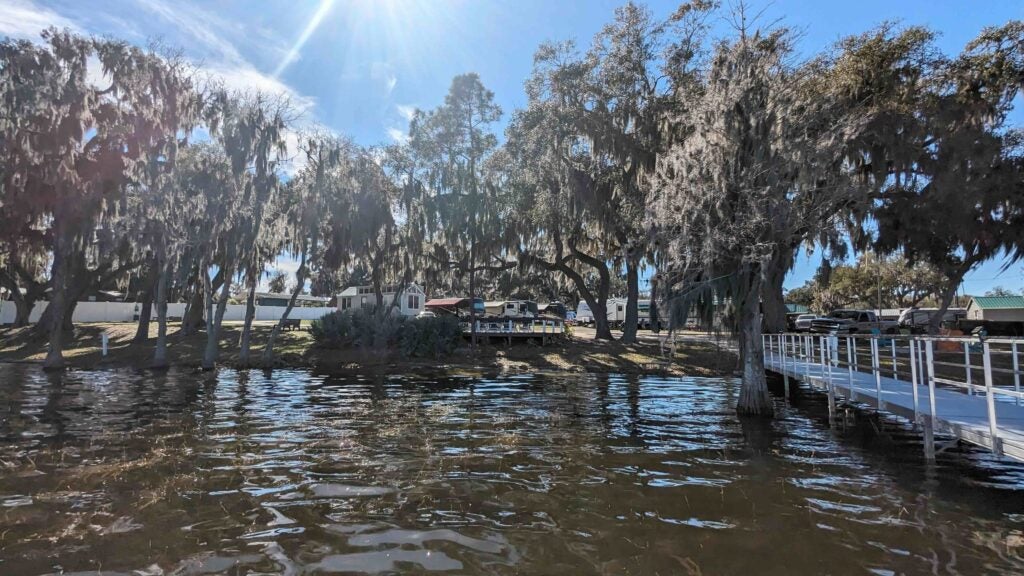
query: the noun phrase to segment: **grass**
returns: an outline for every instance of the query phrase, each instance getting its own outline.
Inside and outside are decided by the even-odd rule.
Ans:
[[[617,341],[595,341],[592,330],[577,328],[574,335],[552,341],[545,346],[518,341],[510,345],[479,345],[475,351],[467,345],[441,360],[402,357],[392,351],[372,349],[329,350],[317,347],[308,331],[308,322],[304,322],[301,330],[281,332],[275,344],[276,367],[314,368],[338,372],[349,371],[391,373],[429,371],[460,372],[604,372],[710,376],[731,373],[736,365],[735,355],[720,349],[710,342],[681,342],[670,356],[655,336],[646,333],[633,345]],[[136,323],[93,323],[76,325],[73,336],[66,341],[65,356],[69,367],[83,369],[110,367],[148,368],[155,346],[156,324],[151,324],[149,341],[132,343],[136,328]],[[34,338],[30,329],[0,329],[0,362],[42,362],[48,348],[45,340]],[[176,325],[169,326],[168,358],[170,365],[198,369],[206,344],[205,332],[182,337]],[[238,366],[238,343],[242,327],[241,322],[225,322],[220,331],[218,364],[228,366]],[[256,322],[253,327],[251,359],[259,361],[273,322]],[[101,355],[101,334],[108,333],[108,356]]]

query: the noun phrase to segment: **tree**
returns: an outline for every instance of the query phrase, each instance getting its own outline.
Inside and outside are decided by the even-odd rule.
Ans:
[[[678,90],[674,96],[683,100],[668,120],[675,124],[673,140],[659,160],[657,174],[660,196],[653,217],[670,264],[667,271],[675,309],[689,310],[696,301],[709,310],[716,302],[729,302],[734,309],[742,366],[742,387],[736,410],[741,414],[768,415],[774,411],[766,386],[761,339],[761,301],[771,276],[789,263],[785,257],[824,223],[834,222],[839,211],[857,200],[861,192],[843,168],[847,142],[854,140],[863,122],[861,109],[828,92],[830,66],[818,61],[796,66],[793,61],[792,35],[787,30],[751,31],[739,10],[736,39],[722,42],[716,47],[699,85]]]
[[[917,108],[909,140],[890,145],[887,150],[893,173],[870,215],[878,227],[873,243],[878,252],[902,251],[913,261],[924,261],[939,269],[945,278],[938,314],[933,315],[929,330],[935,334],[965,275],[981,263],[1005,252],[1008,266],[1024,257],[1024,175],[1023,134],[1007,129],[1008,117],[1024,76],[1024,22],[1014,21],[1000,27],[986,29],[954,59],[935,56],[929,60],[914,94]],[[930,36],[921,41],[927,46]]]
[[[985,292],[985,297],[1010,297],[1020,295],[1012,291],[1001,286],[997,286],[992,289]]]
[[[133,261],[130,244],[120,243],[115,235],[124,229],[117,221],[126,183],[141,179],[152,160],[163,156],[195,112],[190,75],[158,55],[121,42],[88,38],[52,29],[43,32],[43,45],[5,39],[0,45],[0,95],[5,103],[5,113],[0,120],[0,162],[5,166],[2,183],[4,202],[24,208],[24,222],[48,221],[47,232],[50,241],[52,297],[41,329],[49,332],[49,350],[43,366],[50,369],[63,367],[63,333],[77,299],[87,288],[138,264]],[[102,86],[90,81],[90,61],[102,74]],[[107,244],[101,252],[94,239]]]
[[[419,112],[410,125],[410,150],[419,161],[414,164],[420,171],[412,177],[419,181],[414,188],[423,194],[425,240],[430,246],[426,253],[436,267],[469,277],[469,296],[475,298],[477,273],[494,268],[494,249],[499,240],[493,233],[499,226],[492,195],[493,189],[484,185],[484,164],[497,145],[496,136],[490,131],[491,125],[500,119],[501,109],[493,101],[493,93],[485,88],[476,73],[455,76],[443,105],[428,113]],[[476,309],[470,306],[471,342],[476,343]]]
[[[272,293],[279,294],[286,293],[288,289],[289,279],[288,273],[283,270],[278,269],[272,273],[268,282],[268,291]]]

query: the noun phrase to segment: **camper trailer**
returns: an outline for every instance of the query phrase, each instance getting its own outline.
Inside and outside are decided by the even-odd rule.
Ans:
[[[483,300],[479,298],[469,298],[456,297],[452,298],[446,298],[432,299],[425,302],[425,309],[432,312],[436,315],[453,315],[462,318],[470,317],[470,307],[472,302],[473,312],[476,316],[482,316],[486,313]]]
[[[525,300],[508,300],[506,301],[490,301],[485,303],[485,310],[487,315],[504,318],[536,318],[538,315],[538,308],[536,302]]]
[[[619,298],[608,298],[606,306],[606,316],[610,325],[615,326],[619,326],[625,321],[625,316],[626,300]],[[585,300],[581,300],[577,309],[576,318],[576,323],[586,325],[595,323],[593,312]]]
[[[625,322],[627,300],[623,298],[609,298],[607,302],[607,320],[612,327],[622,327]],[[639,328],[646,329],[651,328],[650,312],[651,300],[638,300],[637,304],[638,310],[637,322]],[[592,311],[586,301],[580,301],[576,314],[575,322],[579,324],[594,324],[594,317]]]

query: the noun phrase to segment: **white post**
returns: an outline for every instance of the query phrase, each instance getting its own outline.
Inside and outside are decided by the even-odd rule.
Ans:
[[[973,395],[974,391],[972,381],[971,364],[969,350],[969,345],[967,341],[963,341],[963,345],[966,376],[966,381],[969,395]]]
[[[107,356],[108,350],[108,344],[109,336],[107,332],[103,332],[101,335],[102,349],[102,356]]]
[[[897,359],[896,340],[894,336],[891,340],[892,362],[893,378],[898,380]]]
[[[878,339],[872,336],[870,340],[871,345],[872,363],[872,370],[875,378],[876,386],[876,396],[877,406],[880,411],[882,409],[881,390],[881,385],[880,366]]]
[[[914,417],[913,421],[916,427],[918,421],[919,405],[918,382],[918,374],[916,358],[916,340],[912,337],[909,341],[910,364],[912,383]]]
[[[789,338],[785,335],[782,335],[781,350],[781,358],[782,372],[784,380],[784,389],[788,398],[789,380],[787,368],[786,351]]]
[[[936,409],[935,386],[934,357],[933,342],[930,338],[926,343],[927,380],[929,389],[929,399],[931,418],[931,426],[933,430],[937,422]]]
[[[995,454],[999,455],[1001,452],[997,430],[997,418],[994,394],[990,354],[990,344],[985,340],[982,344],[983,348],[983,364],[986,393],[986,399],[992,449]]]
[[[852,339],[851,335],[846,337],[847,349],[848,370],[849,376],[849,385],[852,392],[853,386],[854,358],[855,358],[853,349],[852,344]]]
[[[1015,401],[1017,405],[1020,405],[1020,373],[1018,359],[1018,355],[1017,342],[1013,342],[1011,345],[1012,360],[1012,364],[1014,375],[1014,387],[1016,395]]]
[[[823,380],[825,377],[826,352],[825,347],[825,336],[819,336],[819,347],[821,367],[821,376]]]

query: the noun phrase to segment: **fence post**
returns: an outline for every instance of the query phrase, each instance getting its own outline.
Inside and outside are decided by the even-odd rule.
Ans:
[[[1014,374],[1014,387],[1016,395],[1015,400],[1016,404],[1020,406],[1020,373],[1018,359],[1018,355],[1017,342],[1013,342],[1011,345],[1012,361],[1012,366]]]
[[[876,396],[877,406],[880,411],[882,408],[881,381],[879,351],[878,339],[872,336],[870,340],[871,344],[872,364],[872,369],[876,385]]]
[[[986,394],[986,399],[992,449],[995,454],[1000,455],[1001,451],[997,430],[997,418],[994,394],[990,354],[990,346],[987,341],[983,341],[983,365]]]
[[[893,378],[898,380],[897,359],[896,340],[894,336],[891,340],[892,360]]]
[[[929,391],[929,403],[931,428],[933,430],[937,421],[936,410],[935,385],[934,359],[933,342],[930,338],[926,342],[927,379]]]
[[[965,340],[963,343],[964,356],[966,375],[966,381],[969,395],[974,395],[974,390],[972,380],[971,364],[969,350],[969,343]]]
[[[825,369],[826,359],[825,340],[825,336],[819,336],[819,347],[821,367],[821,376],[824,381],[825,378]]]
[[[909,341],[910,366],[911,370],[914,419],[913,422],[915,426],[918,424],[919,412],[918,376],[916,358],[916,341],[912,336]]]
[[[849,385],[852,392],[853,386],[853,379],[854,365],[855,354],[852,347],[852,336],[846,336],[847,352],[848,369],[849,377]]]

